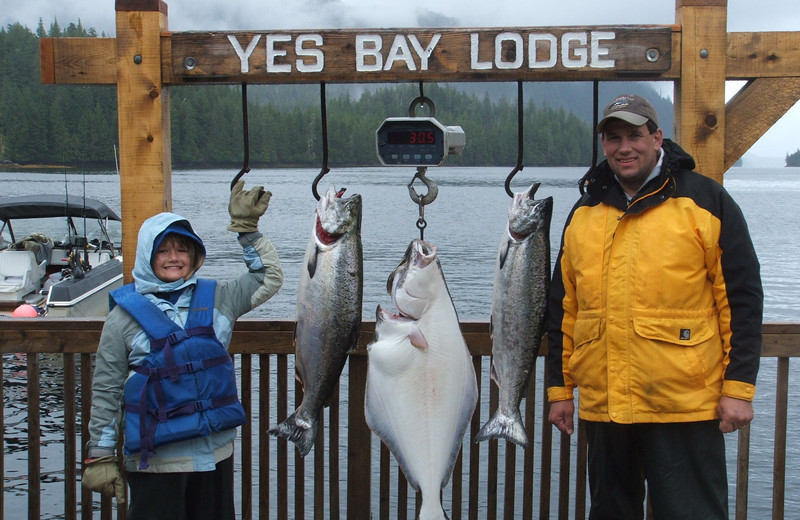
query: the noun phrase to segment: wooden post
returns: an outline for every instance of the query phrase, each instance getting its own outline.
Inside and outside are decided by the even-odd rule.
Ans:
[[[116,0],[116,47],[117,91],[119,134],[121,211],[125,282],[131,282],[138,232],[143,221],[156,213],[172,210],[169,101],[168,90],[162,83],[161,33],[167,29],[167,5],[161,0]]]
[[[696,159],[697,171],[722,183],[725,170],[724,164],[725,150],[725,95],[727,32],[727,0],[676,0],[676,19],[682,28],[682,36],[680,56],[681,68],[680,78],[675,84],[675,140]]]

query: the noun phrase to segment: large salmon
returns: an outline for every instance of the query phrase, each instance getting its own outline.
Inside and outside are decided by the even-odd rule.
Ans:
[[[344,190],[337,192],[332,186],[317,204],[312,235],[305,254],[298,291],[296,325],[294,339],[296,354],[296,377],[303,386],[303,399],[293,414],[284,421],[268,430],[270,434],[292,440],[303,457],[309,452],[314,443],[321,411],[327,405],[340,376],[349,352],[356,346],[361,324],[363,283],[363,265],[361,235],[361,196],[357,194],[347,198],[342,197]]]
[[[369,426],[391,450],[410,484],[423,495],[418,518],[422,520],[440,520],[446,518],[440,500],[440,492],[449,480],[477,401],[477,382],[470,355],[460,330],[458,319],[434,247],[420,240],[414,240],[410,245],[402,262],[389,278],[388,285],[398,314],[389,313],[378,306],[375,339],[368,347],[368,365],[365,406],[366,419]]]
[[[498,410],[481,429],[474,440],[481,441],[491,438],[503,438],[524,447],[528,446],[528,439],[519,409],[521,400],[527,389],[542,337],[545,312],[550,281],[550,225],[553,203],[552,197],[536,200],[534,196],[540,184],[536,183],[524,192],[515,194],[508,212],[508,223],[500,244],[495,272],[491,313],[492,357],[492,377],[500,391]]]

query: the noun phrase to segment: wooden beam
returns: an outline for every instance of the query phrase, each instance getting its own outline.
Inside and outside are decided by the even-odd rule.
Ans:
[[[149,11],[118,10],[116,17],[116,58],[120,164],[120,183],[124,274],[126,283],[132,281],[131,273],[134,263],[138,231],[143,221],[155,214],[172,209],[169,101],[168,90],[163,84],[161,74],[161,33],[167,29],[167,19],[160,6],[163,2],[145,2],[153,9]],[[118,1],[117,6],[127,7],[132,3],[138,5],[143,2]]]
[[[696,159],[697,171],[722,183],[724,171],[725,129],[725,76],[727,41],[726,25],[727,9],[727,0],[677,0],[677,21],[682,25],[681,76],[675,87],[675,136],[680,145]]]
[[[113,85],[117,84],[116,65],[116,40],[112,38],[90,38],[40,38],[40,49],[41,81],[46,84],[100,84]]]
[[[778,78],[771,77],[757,79],[748,83],[732,98],[728,101],[726,111],[726,130],[725,169],[729,168],[790,109],[795,105],[800,97],[800,77]]]
[[[260,60],[249,73],[243,75],[220,37],[230,34],[243,41],[257,33],[237,33],[199,32],[179,33],[165,32],[161,34],[162,76],[164,84],[275,83],[297,83],[327,81],[345,82],[428,81],[500,81],[523,80],[542,81],[611,80],[676,80],[680,78],[681,26],[656,26],[626,27],[619,29],[622,38],[615,43],[621,58],[612,69],[599,69],[590,67],[566,68],[560,62],[551,68],[522,68],[517,70],[473,71],[463,65],[448,63],[449,69],[443,69],[440,61],[434,61],[435,68],[424,71],[374,71],[367,74],[346,73],[332,70],[312,74],[288,73],[267,73],[264,53],[255,54],[250,60]],[[42,82],[50,84],[116,84],[116,40],[112,38],[40,38]],[[800,32],[728,33],[726,71],[726,80],[746,80],[761,77],[785,77],[800,76]],[[362,29],[358,33],[382,35],[383,40],[390,41],[394,35],[412,34],[423,40],[436,30],[453,32],[439,47],[445,56],[455,53],[457,48],[444,48],[448,40],[458,42],[459,38],[452,29],[404,29],[392,30]],[[323,35],[334,35],[325,46],[340,62],[347,46],[337,49],[337,42],[343,44],[344,33],[357,31],[317,31]],[[634,59],[639,52],[668,46],[668,54],[660,58],[657,66]],[[190,55],[203,56],[200,62],[211,61],[210,67],[186,71],[183,60]],[[522,34],[553,30],[553,28],[517,28],[502,30]],[[275,58],[284,62],[294,55],[295,49],[288,48],[287,57]],[[671,30],[671,43],[663,41],[667,27]],[[569,29],[596,31],[604,26]],[[487,29],[472,29],[475,34],[489,34]],[[280,34],[299,35],[300,31],[292,30]],[[204,50],[211,50],[213,56],[205,57]]]
[[[762,77],[775,77],[800,76],[800,32],[750,32],[746,33],[729,33],[727,57],[726,78],[730,80],[745,80]]]
[[[163,75],[167,83],[225,82],[230,83],[250,82],[259,83],[446,81],[524,81],[656,78],[671,70],[673,26],[587,26],[583,27],[544,27],[473,29],[438,28],[313,30],[307,31],[219,32],[166,33],[163,40],[168,40],[169,54],[165,53]]]

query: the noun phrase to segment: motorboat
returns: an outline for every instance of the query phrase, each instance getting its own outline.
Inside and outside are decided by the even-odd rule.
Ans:
[[[109,223],[120,223],[120,217],[104,203],[95,199],[69,195],[27,195],[0,198],[0,315],[11,314],[22,305],[32,306],[38,315],[53,317],[72,317],[105,316],[108,311],[108,292],[123,285],[123,270],[121,251],[115,247],[109,232]]]

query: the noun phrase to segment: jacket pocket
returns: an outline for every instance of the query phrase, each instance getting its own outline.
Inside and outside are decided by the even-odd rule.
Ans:
[[[634,315],[633,322],[635,337],[632,341],[641,345],[635,351],[633,364],[636,370],[632,377],[642,390],[642,398],[650,403],[656,411],[686,411],[706,402],[709,397],[703,395],[721,378],[722,350],[718,332],[717,320],[713,312],[703,312],[697,313],[687,313],[682,316]]]
[[[634,316],[633,323],[636,334],[647,339],[665,342],[680,346],[696,346],[712,338],[717,332],[712,325],[717,323],[711,316],[674,317],[648,316]]]
[[[602,319],[595,315],[583,315],[579,314],[575,324],[573,334],[573,351],[568,364],[568,369],[574,380],[580,385],[585,384],[588,377],[592,377],[592,372],[596,370],[604,370],[605,362],[605,349],[596,349],[596,344],[600,337]]]
[[[599,338],[600,334],[600,330],[601,320],[599,316],[591,315],[582,315],[579,313],[576,320],[573,333],[573,339],[574,347],[576,350],[586,344]]]

